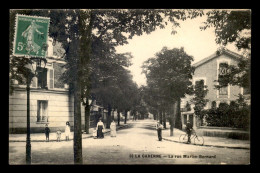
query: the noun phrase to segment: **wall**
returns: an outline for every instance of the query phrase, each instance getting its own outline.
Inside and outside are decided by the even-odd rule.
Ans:
[[[218,63],[224,61],[226,61],[230,63],[230,65],[236,65],[237,63],[237,61],[233,58],[225,54],[223,54],[218,57],[214,58],[202,65],[197,67],[194,73],[193,80],[195,80],[201,78],[205,78],[206,80],[205,82],[208,88],[208,93],[206,97],[206,99],[209,99],[208,108],[210,108],[212,100],[213,101],[217,101],[217,103],[222,102],[220,101],[225,101],[228,103],[232,100],[236,100],[238,97],[239,92],[240,94],[241,89],[237,86],[229,86],[228,93],[229,91],[229,97],[223,98],[218,97],[217,95],[218,91],[213,87],[218,83],[213,81],[217,80],[218,72]]]
[[[48,100],[48,114],[49,120],[48,118],[49,124],[48,122],[50,128],[55,130],[59,127],[62,131],[64,130],[66,121],[70,121],[73,127],[73,100],[71,100],[66,90],[61,91],[53,90],[31,89],[30,96],[30,121],[31,131],[38,132],[42,132],[45,126],[45,123],[41,123],[37,122],[37,100]],[[26,131],[27,113],[27,93],[25,88],[16,88],[13,94],[9,96],[9,127],[11,133],[17,133]]]

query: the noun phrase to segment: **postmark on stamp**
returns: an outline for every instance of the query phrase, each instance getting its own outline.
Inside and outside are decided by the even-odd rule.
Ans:
[[[13,53],[14,56],[25,56],[42,57],[46,57],[48,36],[48,32],[49,28],[50,18],[44,17],[34,16],[30,16],[17,14],[16,19],[15,33]]]

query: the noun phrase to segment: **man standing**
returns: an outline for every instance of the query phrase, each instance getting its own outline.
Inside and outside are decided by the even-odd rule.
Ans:
[[[156,127],[158,135],[159,142],[160,141],[162,141],[162,129],[163,127],[161,123],[160,125],[160,121],[158,121]]]
[[[192,129],[193,129],[192,125],[188,119],[186,126],[186,132],[188,136],[188,140],[187,143],[191,143],[190,136],[191,138]]]

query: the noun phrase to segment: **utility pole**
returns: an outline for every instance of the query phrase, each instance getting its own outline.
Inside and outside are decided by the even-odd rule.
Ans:
[[[32,74],[29,73],[31,72],[28,72],[27,77],[27,88],[26,86],[27,94],[27,129],[26,146],[26,162],[27,164],[31,164],[31,145],[30,132],[31,134],[30,129],[30,86],[32,78]]]

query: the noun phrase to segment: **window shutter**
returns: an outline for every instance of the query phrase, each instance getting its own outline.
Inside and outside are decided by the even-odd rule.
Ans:
[[[48,87],[53,88],[54,88],[54,70],[52,69],[50,69],[50,86]]]
[[[37,108],[37,122],[40,122],[41,120],[41,101],[38,100],[37,103],[38,103]]]
[[[47,88],[47,69],[43,69],[43,80],[42,78],[43,86],[41,87],[46,88]]]

